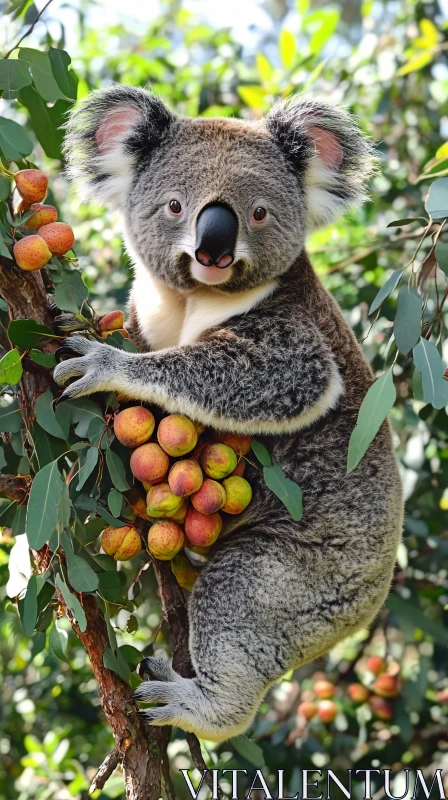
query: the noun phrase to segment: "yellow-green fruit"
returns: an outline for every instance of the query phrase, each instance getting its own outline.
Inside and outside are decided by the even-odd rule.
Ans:
[[[187,497],[198,491],[202,485],[203,479],[203,474],[200,465],[196,460],[190,459],[186,459],[177,462],[172,466],[168,476],[168,483],[173,493],[182,497]]]
[[[183,524],[186,516],[189,505],[188,499],[183,497],[183,502],[180,507],[174,514],[170,515],[170,519],[171,519],[179,524]]]
[[[131,559],[141,551],[141,541],[140,536],[137,530],[129,525],[118,528],[111,526],[107,527],[103,532],[101,542],[104,552],[109,555],[114,556],[115,560],[125,561]]]
[[[144,482],[153,483],[162,479],[167,472],[169,467],[169,459],[167,455],[157,443],[147,443],[139,447],[132,453],[130,461],[130,467],[133,474],[139,481]]]
[[[25,271],[32,271],[39,270],[51,260],[52,255],[45,241],[38,235],[30,235],[21,239],[14,244],[13,251],[15,260],[18,266]]]
[[[48,186],[48,180],[44,173],[37,169],[26,169],[15,173],[14,177],[17,188],[21,196],[26,202],[31,204],[35,203],[39,203],[45,199]]]
[[[222,508],[223,511],[230,514],[239,514],[248,506],[252,498],[252,489],[248,481],[241,477],[237,476],[231,476],[224,480],[223,484],[226,494],[226,501]]]
[[[211,479],[207,478],[203,483],[199,491],[192,495],[191,500],[193,507],[199,512],[203,514],[213,514],[221,509],[226,501],[226,493],[224,487],[219,483]]]
[[[114,433],[118,440],[124,445],[131,448],[136,448],[148,441],[152,435],[155,425],[155,420],[151,412],[147,409],[141,406],[135,406],[125,409],[117,414],[114,420]]]
[[[237,457],[233,449],[227,445],[219,443],[210,443],[205,446],[200,455],[200,462],[202,467],[208,476],[216,480],[219,480],[229,475],[237,467]]]
[[[199,575],[199,570],[194,568],[186,556],[182,553],[178,553],[171,562],[171,568],[176,578],[178,585],[189,591],[192,591],[194,585]]]
[[[99,327],[101,331],[114,331],[123,328],[125,320],[124,313],[120,310],[115,310],[108,313],[101,318],[99,322]]]
[[[49,205],[43,205],[39,203],[33,203],[30,210],[34,211],[33,215],[29,218],[24,226],[30,230],[36,230],[40,227],[57,221],[58,215],[57,209],[53,206]]]
[[[183,498],[176,495],[172,492],[168,483],[163,483],[152,486],[149,490],[147,496],[147,512],[151,517],[158,518],[163,518],[170,517],[179,510],[183,503]]]
[[[157,433],[158,442],[165,452],[174,457],[179,457],[185,455],[195,448],[198,439],[198,435],[195,426],[187,417],[177,414],[173,414],[162,419],[159,425]]]
[[[148,549],[154,556],[160,560],[170,560],[174,558],[181,549],[184,543],[184,533],[177,523],[170,520],[160,520],[152,526],[148,534]]]
[[[251,448],[252,437],[248,435],[241,435],[222,432],[217,431],[214,437],[216,441],[227,445],[233,449],[239,456],[243,456],[247,454]]]

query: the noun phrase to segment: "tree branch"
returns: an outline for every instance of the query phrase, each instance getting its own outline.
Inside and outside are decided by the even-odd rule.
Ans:
[[[8,51],[4,57],[6,60],[16,48],[17,49],[23,40],[25,38],[33,32],[35,26],[40,19],[47,8],[53,0],[49,0],[38,14],[36,18],[30,27],[23,35],[15,45]]]
[[[122,757],[118,749],[114,748],[106,757],[98,770],[91,783],[89,790],[89,794],[93,794],[97,790],[102,789],[115,770],[117,766],[121,763]]]

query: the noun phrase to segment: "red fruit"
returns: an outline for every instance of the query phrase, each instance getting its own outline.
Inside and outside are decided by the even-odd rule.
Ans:
[[[115,310],[106,314],[101,318],[99,322],[99,326],[100,330],[106,332],[118,330],[123,328],[125,320],[124,313],[120,310]]]
[[[157,433],[158,442],[165,452],[174,457],[181,457],[195,448],[198,440],[198,435],[193,422],[183,415],[177,414],[173,414],[162,419],[159,425]]]
[[[243,477],[244,475],[246,464],[244,458],[241,458],[237,465],[235,469],[229,476],[230,477],[234,476]]]
[[[335,687],[330,681],[326,680],[318,680],[314,685],[314,691],[317,697],[321,699],[331,699],[334,695],[334,691]]]
[[[303,717],[307,721],[312,719],[316,715],[318,711],[317,705],[313,702],[308,701],[304,701],[299,704],[297,711],[299,716]]]
[[[396,697],[399,693],[398,677],[393,675],[383,674],[376,679],[372,687],[374,693],[382,697]]]
[[[373,675],[378,676],[385,672],[387,667],[385,659],[381,657],[377,656],[373,656],[368,658],[366,664],[367,668]]]
[[[52,255],[45,241],[38,235],[30,235],[21,239],[14,244],[13,251],[15,260],[19,267],[25,271],[32,271],[39,270],[50,261]]]
[[[348,685],[347,692],[351,700],[356,703],[363,703],[367,701],[370,695],[369,690],[363,685],[359,683],[353,683]]]
[[[368,702],[371,709],[375,716],[382,720],[386,721],[390,721],[393,717],[393,706],[391,702],[381,697],[374,695],[370,697]]]
[[[148,549],[158,560],[172,560],[182,548],[184,543],[184,533],[177,523],[170,520],[160,520],[151,527],[148,536]]]
[[[206,479],[199,490],[191,496],[191,502],[195,509],[202,514],[213,514],[220,510],[226,501],[226,493],[222,485],[216,481],[210,479]]]
[[[333,721],[337,715],[338,711],[337,707],[333,701],[325,699],[318,703],[318,716],[323,722],[328,723]]]
[[[200,490],[203,480],[203,474],[199,463],[193,459],[185,459],[177,462],[173,465],[169,473],[168,481],[171,491],[176,495],[183,497],[187,497]]]
[[[140,446],[133,452],[130,461],[131,470],[134,476],[142,482],[155,483],[162,479],[168,470],[169,466],[169,459],[166,453],[155,443],[148,443]]]
[[[191,544],[203,547],[207,547],[213,544],[217,539],[222,528],[222,519],[218,513],[208,515],[202,514],[192,507],[190,507],[187,512],[185,520],[185,532],[188,539]]]
[[[155,425],[155,421],[151,412],[147,409],[141,406],[134,406],[125,409],[117,414],[114,419],[114,433],[118,440],[124,445],[131,448],[135,448],[145,443],[152,435]]]
[[[210,478],[217,480],[224,478],[230,474],[237,467],[237,460],[235,452],[229,446],[219,443],[209,443],[202,451],[200,455],[200,462],[203,469]]]
[[[51,252],[56,255],[64,255],[72,248],[75,240],[74,233],[70,225],[62,222],[55,222],[50,224],[44,225],[38,229],[39,235],[44,238]]]
[[[14,176],[17,188],[22,197],[26,202],[31,204],[43,201],[46,195],[48,186],[48,180],[44,173],[36,169],[27,169],[16,172]]]
[[[29,218],[25,224],[26,228],[32,230],[36,230],[40,227],[57,221],[58,215],[56,208],[50,205],[44,205],[37,203],[32,204],[31,208],[35,213]]]

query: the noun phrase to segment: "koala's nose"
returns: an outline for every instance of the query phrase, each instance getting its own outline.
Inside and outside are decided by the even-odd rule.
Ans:
[[[198,217],[196,227],[196,245],[195,256],[198,262],[205,266],[213,266],[224,269],[233,263],[238,230],[238,221],[234,212],[229,207],[216,203],[203,208]]]

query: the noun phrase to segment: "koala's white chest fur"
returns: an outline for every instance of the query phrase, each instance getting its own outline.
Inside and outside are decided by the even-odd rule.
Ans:
[[[255,288],[233,294],[228,294],[205,286],[188,293],[183,293],[167,286],[154,278],[147,272],[137,268],[131,298],[135,308],[141,332],[150,345],[152,350],[159,350],[180,345],[190,344],[198,340],[203,332],[224,322],[232,316],[245,313],[274,291],[277,281],[272,281]]]

